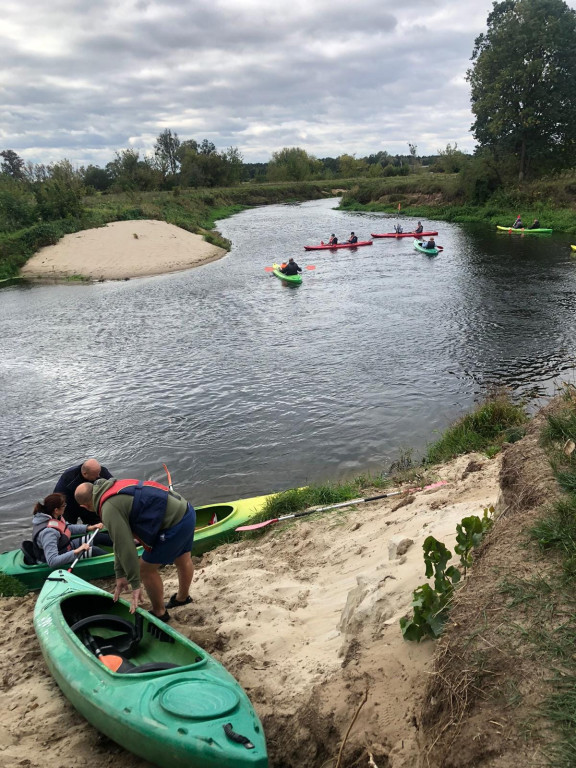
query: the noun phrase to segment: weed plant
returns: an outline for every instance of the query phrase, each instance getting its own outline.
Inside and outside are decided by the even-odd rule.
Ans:
[[[446,462],[459,455],[471,452],[483,452],[490,456],[498,452],[504,442],[515,442],[524,435],[523,425],[527,422],[527,416],[522,406],[512,402],[509,396],[500,394],[480,405],[470,413],[465,415],[446,430],[440,439],[428,447],[425,462],[433,464]]]
[[[0,572],[0,597],[22,596],[27,594],[27,589],[19,580],[9,575]]]

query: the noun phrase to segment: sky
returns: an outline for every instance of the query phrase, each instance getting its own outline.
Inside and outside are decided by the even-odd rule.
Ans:
[[[66,158],[76,165],[106,165],[120,149],[132,148],[151,154],[157,135],[168,127],[182,139],[210,140],[220,150],[237,146],[246,162],[266,162],[279,148],[299,146],[318,158],[348,153],[361,157],[384,150],[392,154],[408,154],[408,143],[416,144],[418,155],[435,154],[449,143],[472,152],[470,97],[465,77],[476,36],[485,30],[492,0],[214,0],[25,0],[1,0],[0,49],[0,150],[12,149],[27,161],[49,163]]]

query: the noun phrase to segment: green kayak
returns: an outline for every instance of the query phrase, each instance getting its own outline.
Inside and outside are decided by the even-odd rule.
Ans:
[[[110,594],[63,570],[57,570],[48,577],[35,605],[34,626],[48,668],[66,698],[93,726],[124,748],[161,768],[266,768],[268,764],[265,738],[261,724],[245,692],[234,678],[204,650],[166,624],[141,609],[131,616],[127,601],[114,602]]]
[[[237,538],[239,534],[235,533],[235,528],[245,524],[261,511],[270,495],[250,498],[227,503],[201,506],[195,508],[197,518],[193,554],[200,555],[224,542]],[[0,553],[0,571],[19,579],[28,589],[40,589],[45,580],[52,570],[47,564],[26,565],[21,549]],[[110,554],[80,560],[75,567],[74,571],[76,575],[88,580],[110,577],[114,575],[114,556],[111,551]]]
[[[554,230],[547,228],[535,228],[537,229],[521,228],[505,227],[497,225],[497,230],[504,231],[509,233],[522,234],[552,233]]]
[[[417,250],[430,256],[438,255],[439,251],[438,248],[426,248],[417,241],[414,241],[414,246]]]
[[[276,264],[273,264],[273,274],[280,279],[286,283],[291,284],[298,285],[302,283],[302,277],[300,274],[292,275],[286,275],[280,271],[280,265]]]

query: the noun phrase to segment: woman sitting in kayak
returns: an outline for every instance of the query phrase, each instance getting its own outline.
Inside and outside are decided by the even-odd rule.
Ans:
[[[358,238],[353,231],[352,233],[351,231],[351,235],[350,237],[347,241],[348,244],[354,244],[358,242]]]
[[[296,263],[293,258],[289,258],[288,262],[284,267],[283,265],[279,271],[288,276],[292,276],[298,273],[303,271]]]
[[[534,220],[529,229],[533,230],[534,229],[539,229],[540,227],[540,223],[538,219],[534,219]]]
[[[514,224],[513,223],[512,228],[518,229],[520,228],[524,228],[524,226],[520,215],[518,215],[516,220]]]
[[[67,501],[63,493],[52,493],[45,498],[43,502],[38,502],[34,508],[32,542],[35,557],[38,563],[45,563],[54,568],[71,564],[78,557],[90,557],[107,553],[98,547],[82,542],[75,549],[71,542],[73,537],[79,538],[90,531],[99,530],[103,527],[101,522],[93,525],[77,524],[68,525],[63,516]],[[110,537],[106,534],[97,534],[101,544],[112,544]]]
[[[338,239],[333,233],[328,240],[328,245],[334,245],[338,244]]]

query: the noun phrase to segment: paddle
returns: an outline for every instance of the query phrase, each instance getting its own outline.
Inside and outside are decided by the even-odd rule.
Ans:
[[[299,512],[271,519],[258,523],[250,525],[237,527],[235,531],[246,531],[259,529],[275,523],[289,519],[301,517],[316,513],[376,500],[399,495],[411,493],[420,490],[426,490],[438,487],[446,484],[446,481],[439,482],[422,488],[416,488],[368,497],[355,499],[327,506],[313,508]]]
[[[67,572],[70,574],[78,561],[82,557],[82,553],[73,561],[70,567]],[[96,536],[100,531],[101,530],[97,529],[88,540],[86,543],[90,545]]]
[[[167,475],[168,482],[168,486],[170,491],[173,491],[173,487],[171,477],[171,475],[166,465],[167,464],[162,464],[163,467]]]

